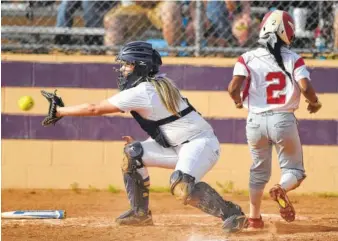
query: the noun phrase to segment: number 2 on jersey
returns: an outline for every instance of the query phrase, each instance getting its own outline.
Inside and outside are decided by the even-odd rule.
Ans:
[[[266,90],[267,92],[267,103],[270,104],[284,104],[286,100],[286,95],[280,93],[278,97],[273,97],[273,92],[275,91],[279,91],[283,90],[286,86],[286,78],[283,72],[269,72],[266,77],[266,81],[273,81],[274,79],[278,79],[279,83],[270,84],[267,88]]]

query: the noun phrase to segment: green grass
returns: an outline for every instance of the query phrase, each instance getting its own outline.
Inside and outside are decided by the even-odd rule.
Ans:
[[[80,191],[79,184],[76,182],[75,182],[71,184],[70,185],[71,190],[75,192],[76,193],[80,193]]]
[[[239,189],[235,188],[234,182],[230,180],[231,181],[226,181],[222,183],[216,180],[216,189],[219,193],[224,194],[231,194],[243,196],[249,196],[249,190]],[[325,198],[338,198],[338,192],[309,192],[303,193],[291,192],[290,194],[293,196],[307,196]],[[169,186],[155,186],[150,188],[150,192],[155,193],[170,193],[171,191]],[[70,184],[70,189],[76,193],[80,193],[81,191],[79,184],[76,182]],[[111,184],[108,187],[108,191],[111,193],[120,193],[122,190]],[[94,192],[99,192],[99,189],[89,184],[88,190]],[[263,195],[263,200],[267,200],[271,198],[266,191]],[[37,192],[34,190],[29,193],[34,194]],[[53,191],[53,189],[48,189],[48,191]],[[9,189],[7,190],[10,192],[13,190]]]
[[[216,182],[217,187],[221,190],[219,191],[225,194],[229,193],[233,193],[234,187],[234,183],[231,181],[225,181],[223,184],[217,181]]]
[[[101,191],[99,189],[91,185],[88,186],[89,191],[96,192]]]
[[[238,195],[249,196],[249,192],[248,190],[236,189],[233,181],[226,181],[223,183],[219,183],[221,182],[216,181],[216,184],[218,188],[220,193],[225,194],[233,194]]]
[[[338,192],[323,192],[319,193],[316,193],[314,194],[320,197],[326,197],[324,198],[331,197],[338,197]]]
[[[170,187],[164,187],[158,186],[160,187],[150,187],[150,192],[157,193],[170,193]]]
[[[122,190],[110,184],[108,187],[108,191],[112,193],[120,193],[121,191]]]
[[[302,193],[297,195],[305,196],[319,197],[326,198],[333,198],[331,197],[337,198],[338,196],[338,192],[314,192],[310,193]],[[296,195],[298,194],[294,194]]]
[[[270,200],[271,198],[269,194],[270,193],[264,192],[262,198],[262,200]]]

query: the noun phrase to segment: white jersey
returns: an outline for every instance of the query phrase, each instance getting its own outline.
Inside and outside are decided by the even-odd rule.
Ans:
[[[270,110],[279,111],[291,112],[298,109],[300,100],[300,91],[297,82],[303,78],[308,78],[310,81],[310,77],[303,60],[299,55],[286,48],[282,47],[281,51],[284,65],[287,72],[289,72],[293,79],[291,81],[288,76],[278,65],[273,55],[268,52],[265,48],[259,48],[247,52],[240,56],[234,68],[233,75],[247,76],[247,82],[242,94],[243,104],[250,112],[259,113]]]
[[[152,83],[144,82],[134,87],[123,91],[115,95],[108,99],[110,103],[125,112],[135,111],[146,119],[156,121],[173,115],[165,107]],[[166,137],[168,142],[173,146],[175,146],[192,139],[202,134],[206,134],[208,133],[213,134],[213,130],[210,124],[200,115],[197,112],[193,111],[177,120],[159,127]],[[179,108],[180,111],[188,107],[187,103],[182,99]]]

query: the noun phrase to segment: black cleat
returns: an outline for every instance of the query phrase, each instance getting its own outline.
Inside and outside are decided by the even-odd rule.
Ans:
[[[239,214],[241,215],[233,215],[228,218],[224,220],[222,227],[225,232],[230,233],[236,233],[240,231],[246,226],[247,226],[247,219],[245,215],[243,214]]]
[[[153,223],[151,211],[148,211],[148,213],[145,213],[142,211],[137,212],[131,209],[122,214],[115,220],[118,225],[135,226],[148,226],[153,225]]]

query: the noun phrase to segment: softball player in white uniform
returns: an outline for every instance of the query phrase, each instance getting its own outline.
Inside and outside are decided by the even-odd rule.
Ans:
[[[282,218],[289,222],[295,220],[295,210],[286,193],[298,187],[302,181],[306,177],[303,163],[302,148],[298,132],[297,121],[293,112],[298,109],[301,93],[305,96],[310,114],[320,110],[321,105],[310,82],[310,76],[301,57],[287,48],[291,43],[294,36],[294,25],[292,17],[285,11],[276,10],[266,14],[262,21],[259,42],[261,47],[245,53],[239,57],[233,72],[233,78],[228,87],[229,93],[233,99],[237,108],[247,107],[249,113],[247,119],[246,134],[253,162],[250,171],[250,215],[248,221],[250,228],[264,228],[260,210],[261,200],[265,186],[271,175],[271,162],[272,146],[274,145],[277,151],[281,174],[280,183],[270,189],[270,197],[278,203]],[[241,96],[241,86],[245,80],[247,81]]]
[[[141,142],[143,149],[147,150],[142,157],[143,164],[147,167],[159,167],[178,170],[195,177],[195,180],[198,181],[213,167],[219,158],[220,146],[211,126],[203,117],[193,110],[192,112],[175,121],[162,126],[161,129],[163,132],[172,148],[166,148],[158,144],[154,139],[150,138]],[[124,112],[136,111],[143,117],[147,119],[156,121],[172,115],[161,102],[161,98],[157,93],[155,86],[149,82],[143,82],[133,88],[125,90],[108,99],[109,102]],[[179,105],[179,110],[181,111],[189,107],[184,99],[180,98]],[[142,172],[144,179],[148,176],[146,170]],[[188,140],[190,141],[181,146],[181,144]]]
[[[57,109],[55,116],[47,117],[45,123],[49,124],[58,120],[64,116],[90,116],[121,112],[130,112],[143,129],[149,134],[150,138],[142,142],[131,140],[124,148],[125,157],[122,167],[124,180],[131,209],[117,218],[116,222],[121,225],[149,225],[153,224],[151,213],[149,209],[149,178],[147,167],[158,167],[174,169],[169,181],[172,194],[184,203],[196,207],[209,214],[223,219],[223,229],[228,232],[236,232],[242,229],[246,222],[246,217],[239,206],[229,201],[225,201],[215,190],[206,183],[200,181],[203,177],[217,162],[220,152],[220,145],[212,127],[206,121],[180,93],[171,80],[163,76],[155,76],[162,62],[159,54],[149,43],[138,41],[129,43],[122,48],[117,58],[121,65],[118,81],[120,92],[112,97],[97,104],[87,104],[75,106],[63,107],[63,103]],[[43,92],[45,96],[50,99],[56,98],[51,94]],[[55,101],[56,105],[61,101]]]

